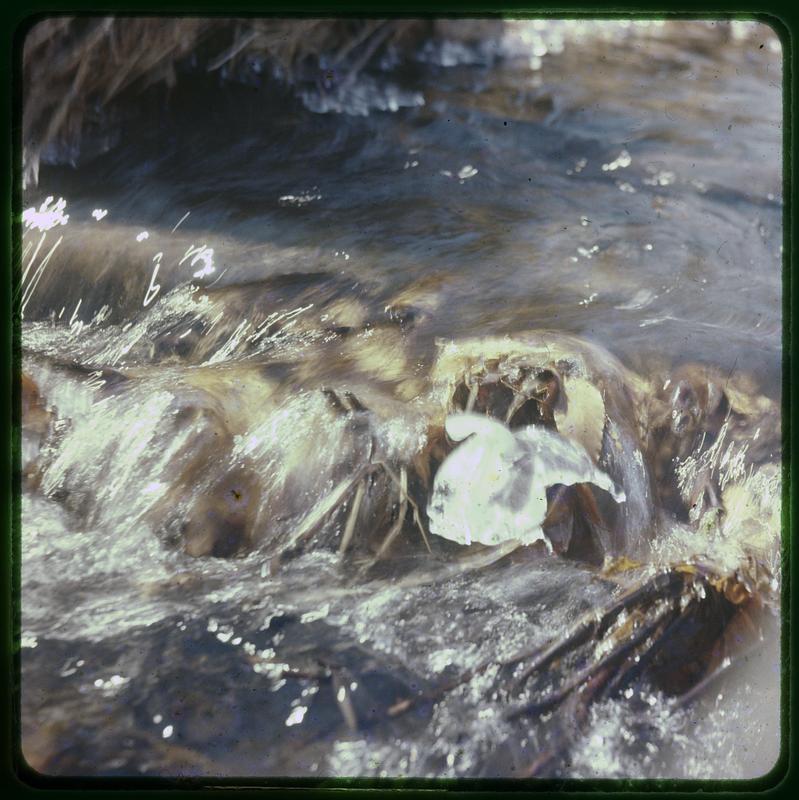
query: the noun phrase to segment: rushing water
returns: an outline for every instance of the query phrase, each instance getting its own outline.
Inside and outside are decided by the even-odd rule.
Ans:
[[[229,478],[246,499],[229,510],[231,525],[266,530],[283,544],[337,493],[372,447],[387,461],[423,441],[426,411],[420,405],[441,342],[546,329],[596,342],[641,375],[655,378],[676,364],[698,360],[728,377],[742,371],[772,405],[781,399],[781,65],[779,41],[758,24],[509,23],[500,40],[430,45],[409,61],[383,64],[340,92],[293,94],[268,82],[259,87],[188,74],[178,83],[165,116],[141,115],[111,152],[79,167],[43,167],[38,188],[28,190],[23,255],[23,368],[36,382],[54,422],[39,454],[37,432],[23,435],[23,465],[38,458],[47,466],[22,495],[22,747],[33,766],[54,773],[513,777],[523,773],[556,736],[557,715],[510,722],[499,666],[490,667],[437,702],[419,701],[409,713],[390,711],[397,703],[486,663],[541,644],[614,594],[615,585],[578,562],[552,557],[521,559],[479,569],[447,568],[456,550],[432,541],[432,559],[412,525],[401,533],[405,549],[374,583],[356,580],[336,553],[347,515],[326,526],[315,547],[281,563],[267,546],[233,559],[208,557],[195,519],[219,513],[205,504]],[[686,705],[644,686],[595,705],[550,774],[579,777],[752,777],[769,771],[779,750],[779,641],[773,631],[725,683]],[[673,522],[653,551],[664,563],[715,547]],[[349,389],[378,418],[366,432],[332,409],[319,386]],[[778,478],[766,474],[757,485],[760,505],[779,508]],[[199,558],[171,545],[184,534]],[[277,497],[281,516],[262,498]]]

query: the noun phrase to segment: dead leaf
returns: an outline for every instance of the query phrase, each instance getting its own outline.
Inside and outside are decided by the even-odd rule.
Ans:
[[[582,445],[596,464],[600,454],[605,424],[605,405],[600,391],[585,378],[563,376],[561,397],[555,409],[554,416],[558,432]]]
[[[642,567],[643,563],[631,559],[626,556],[616,558],[608,558],[603,566],[602,572],[603,576],[610,576],[638,569]]]

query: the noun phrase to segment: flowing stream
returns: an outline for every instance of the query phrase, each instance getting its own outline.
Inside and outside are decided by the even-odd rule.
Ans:
[[[689,361],[709,365],[724,376],[745,373],[755,395],[780,408],[782,358],[782,49],[773,31],[756,23],[526,21],[480,43],[444,42],[372,67],[339,91],[247,85],[191,72],[180,78],[163,117],[141,115],[108,153],[76,166],[43,165],[37,187],[26,189],[21,261],[22,369],[35,383],[49,422],[23,417],[22,465],[43,464],[35,480],[24,481],[21,502],[22,749],[33,768],[53,774],[362,777],[517,777],[563,734],[555,711],[510,720],[500,661],[545,642],[618,594],[618,586],[592,566],[545,553],[532,558],[481,549],[469,554],[431,535],[430,553],[413,523],[404,527],[398,546],[367,582],[338,551],[357,482],[351,465],[412,451],[424,439],[432,369],[444,343],[545,329],[595,343],[647,380]],[[559,777],[748,778],[769,772],[779,752],[780,664],[777,619],[734,669],[688,704],[644,683],[593,705],[546,775]],[[222,515],[233,529],[252,528],[283,544],[337,505],[313,545],[283,560],[261,539],[243,555],[226,558],[224,540],[209,555],[204,522]],[[715,559],[734,558],[729,531],[711,546],[685,522],[662,523],[650,558],[661,566],[715,548]],[[779,469],[749,477],[762,507],[780,507]],[[359,407],[337,414],[322,387],[375,413],[367,430],[353,423]],[[424,694],[470,670],[477,675],[434,701]],[[389,514],[367,497],[361,514]],[[219,509],[227,480],[237,500]]]

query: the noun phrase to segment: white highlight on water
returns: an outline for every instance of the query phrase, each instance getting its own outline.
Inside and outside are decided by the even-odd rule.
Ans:
[[[216,271],[214,263],[214,249],[202,244],[198,246],[193,245],[188,248],[178,264],[181,265],[191,257],[190,266],[193,267],[199,262],[203,265],[197,272],[193,273],[193,277],[200,278],[210,275]]]
[[[177,229],[187,218],[190,214],[192,212],[188,211],[187,211],[176,224],[172,229],[171,232],[174,233]]]
[[[69,215],[65,214],[66,202],[63,198],[59,198],[51,208],[51,204],[54,200],[54,196],[48,196],[37,210],[34,206],[23,211],[22,218],[26,231],[33,229],[44,232],[60,225],[66,225],[69,219]]]
[[[291,713],[285,722],[286,727],[290,727],[301,723],[308,709],[304,706],[297,706]]]
[[[151,279],[144,298],[143,303],[144,307],[148,306],[160,291],[160,284],[156,284],[155,280],[159,270],[163,252],[158,252],[153,258],[155,264]]]
[[[614,171],[618,169],[622,169],[628,167],[631,163],[632,160],[630,155],[624,148],[617,157],[617,158],[610,162],[602,165],[602,171]]]

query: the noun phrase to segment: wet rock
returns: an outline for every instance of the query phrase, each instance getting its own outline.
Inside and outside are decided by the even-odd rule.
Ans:
[[[33,378],[24,372],[21,377],[21,427],[22,449],[21,466],[23,483],[27,488],[36,489],[41,481],[41,466],[38,462],[41,447],[53,421],[52,414],[48,411],[42,398],[37,384]]]
[[[255,521],[260,502],[260,481],[251,470],[237,468],[225,474],[203,493],[192,506],[182,525],[181,534],[185,551],[188,555],[197,556],[210,555],[220,557],[227,557],[251,548],[255,537]]]
[[[586,450],[624,493],[626,499],[618,514],[610,509],[611,518],[595,523],[606,504],[600,497],[576,507],[582,520],[594,531],[596,542],[589,546],[587,542],[579,547],[611,556],[645,551],[647,540],[655,535],[650,477],[643,455],[641,410],[645,408],[648,384],[623,366],[607,352],[587,342],[561,334],[536,332],[512,336],[441,343],[439,356],[432,374],[434,392],[448,410],[476,411],[499,419],[512,428],[522,425],[537,425],[557,431]]]
[[[779,439],[780,435],[779,414],[776,404],[760,393],[759,388],[745,371],[725,375],[708,365],[686,363],[671,371],[652,398],[649,430],[647,438],[648,457],[653,466],[659,503],[681,519],[700,519],[707,510],[723,509],[722,492],[718,475],[713,475],[710,469],[699,470],[689,486],[680,486],[679,467],[690,459],[698,461],[716,445],[722,433],[728,443],[746,448],[748,462],[755,464],[774,460],[780,452]]]

